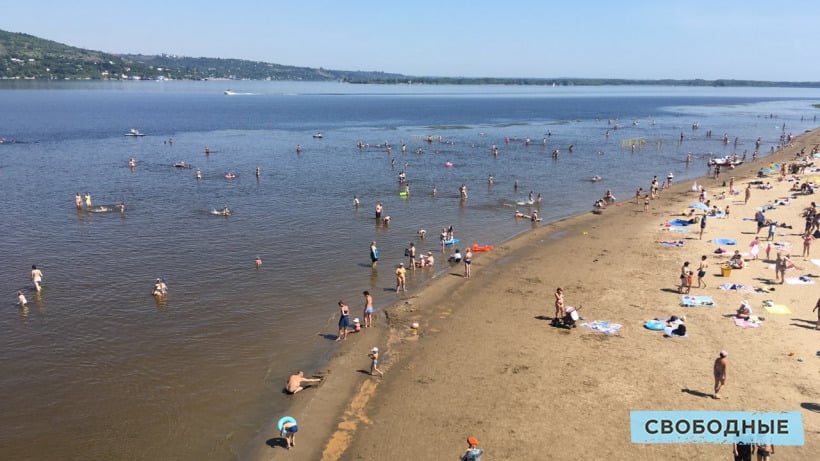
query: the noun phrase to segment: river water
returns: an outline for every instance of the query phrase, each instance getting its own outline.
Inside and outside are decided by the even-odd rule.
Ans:
[[[631,197],[638,186],[647,188],[653,175],[686,180],[705,174],[705,157],[753,151],[758,136],[765,155],[784,132],[796,134],[815,127],[819,90],[629,87],[399,86],[264,82],[151,82],[65,83],[1,82],[0,93],[0,183],[6,207],[0,225],[0,394],[4,395],[0,423],[0,459],[236,459],[259,428],[287,406],[280,387],[290,371],[316,369],[334,351],[336,300],[345,299],[358,313],[363,289],[371,290],[380,309],[395,301],[393,270],[410,242],[439,256],[436,269],[410,272],[410,292],[447,270],[436,239],[441,227],[453,226],[462,244],[496,244],[532,228],[530,221],[512,219],[513,212],[537,209],[547,222],[586,211],[609,188],[619,198]],[[89,192],[94,205],[127,204],[125,213],[75,210],[74,194]],[[36,294],[28,276],[32,263],[44,271],[44,290]],[[150,295],[156,277],[166,278],[170,292],[164,300]],[[373,206],[381,200],[393,222],[386,227],[374,219]],[[375,239],[382,255],[377,270],[371,270],[367,248]],[[411,195],[400,198],[399,171],[405,171]],[[529,191],[545,196],[541,205],[525,205]],[[30,300],[26,310],[14,305],[18,289]],[[227,205],[234,212],[229,218],[210,213]],[[458,186],[466,184],[470,198],[459,201]],[[142,130],[144,137],[123,136],[132,128]],[[419,227],[429,231],[426,241],[416,238]],[[182,160],[195,169],[173,167]],[[355,194],[362,206],[351,206]]]

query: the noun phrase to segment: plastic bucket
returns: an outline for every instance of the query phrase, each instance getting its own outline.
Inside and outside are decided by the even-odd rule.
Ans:
[[[723,265],[722,267],[721,265],[721,273],[722,277],[730,277],[731,275],[731,267],[727,265]]]

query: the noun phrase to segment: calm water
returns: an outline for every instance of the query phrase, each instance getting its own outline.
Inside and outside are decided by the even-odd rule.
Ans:
[[[358,313],[363,289],[371,290],[380,309],[394,301],[392,269],[411,240],[423,251],[437,250],[437,231],[452,224],[463,243],[495,244],[531,228],[531,223],[510,217],[531,190],[545,195],[539,210],[547,222],[584,211],[609,188],[620,198],[672,170],[680,181],[705,174],[705,156],[751,151],[759,135],[767,153],[783,131],[797,134],[814,127],[820,91],[769,89],[449,87],[369,86],[251,82],[144,82],[48,85],[10,82],[0,94],[0,180],[6,210],[0,225],[0,393],[4,398],[0,421],[0,459],[39,459],[231,459],[238,458],[255,432],[287,405],[279,390],[289,371],[315,369],[334,349],[336,300],[345,299]],[[73,209],[73,194],[88,192],[96,204],[127,203],[127,213],[89,213]],[[448,268],[440,256],[436,270],[410,273],[411,291]],[[167,277],[170,293],[160,304],[149,294],[155,277]],[[45,273],[43,294],[34,293],[27,274],[34,263]],[[374,223],[372,207],[381,200],[393,221],[389,228]],[[383,258],[376,273],[369,268],[368,244],[376,239]],[[411,189],[410,199],[399,198],[398,171],[405,170]],[[180,159],[202,169],[204,179],[196,182],[193,170],[173,168]],[[24,290],[30,303],[26,311],[15,306],[16,290]],[[622,142],[639,137],[647,142],[633,154]],[[229,219],[208,213],[225,205],[235,211]],[[740,139],[738,147],[722,145],[723,132]],[[464,182],[470,199],[460,203],[457,187]],[[141,139],[123,136],[131,127],[148,134]],[[429,230],[426,242],[415,239],[419,227]],[[683,159],[690,150],[697,159],[688,169]],[[374,145],[391,142],[392,155]],[[260,271],[253,268],[256,255],[265,261]],[[248,95],[224,96],[227,87]],[[352,208],[353,194],[360,196],[361,208]],[[230,182],[222,177],[229,170],[239,176]],[[549,154],[557,147],[562,153],[556,162]],[[489,153],[494,143],[500,148],[497,159]],[[588,179],[597,173],[605,178],[597,184]],[[129,157],[137,158],[136,169],[127,167]],[[358,140],[372,147],[358,150]]]

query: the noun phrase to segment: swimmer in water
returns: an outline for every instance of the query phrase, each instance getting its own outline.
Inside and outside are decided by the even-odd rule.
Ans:
[[[82,209],[82,198],[79,192],[75,194],[75,205],[78,211]]]
[[[256,177],[259,178],[261,173],[261,170],[259,166],[257,166],[255,172]]]
[[[221,212],[224,216],[228,216],[232,213],[230,209],[226,206],[226,208],[225,206]]]
[[[18,291],[17,294],[17,301],[19,306],[22,307],[26,307],[27,305],[27,300],[25,296],[22,291]]]
[[[257,256],[255,260],[255,265],[257,269],[261,267],[262,265],[262,261],[261,257]]]
[[[197,169],[195,175],[197,180],[201,180],[202,178],[202,174],[200,169]]]
[[[358,198],[356,194],[355,196],[354,194],[353,203],[354,208],[358,208],[360,203]]]

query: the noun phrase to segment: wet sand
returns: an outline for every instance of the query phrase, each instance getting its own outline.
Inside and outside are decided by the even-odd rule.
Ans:
[[[820,130],[814,130],[773,155],[722,174],[720,179],[704,178],[696,181],[708,190],[713,204],[732,210],[727,220],[710,218],[701,241],[696,224],[688,233],[663,231],[661,227],[698,199],[688,182],[665,190],[646,213],[632,198],[597,214],[589,213],[546,225],[474,257],[473,276],[467,280],[458,265],[421,290],[409,293],[380,316],[377,327],[351,336],[325,368],[325,384],[293,396],[293,413],[301,425],[293,451],[282,448],[275,428],[265,428],[255,442],[248,458],[305,460],[456,459],[464,452],[467,436],[478,437],[488,459],[731,459],[730,445],[635,445],[630,442],[629,415],[630,410],[680,410],[801,411],[807,444],[802,447],[777,447],[775,456],[793,460],[814,459],[820,448],[820,356],[820,331],[814,330],[814,305],[820,294],[820,277],[811,285],[772,284],[775,275],[762,243],[759,259],[723,278],[719,265],[730,257],[715,254],[714,238],[735,238],[739,245],[722,247],[747,253],[757,227],[751,219],[756,208],[789,196],[792,182],[777,182],[778,174],[762,180],[773,183],[771,191],[753,187],[750,202],[744,205],[742,191],[761,167],[794,159],[794,152],[820,144]],[[820,267],[802,258],[802,210],[820,195],[802,195],[766,213],[768,218],[791,224],[795,229],[778,229],[777,241],[790,242],[794,262],[802,269],[787,270],[786,277],[820,273]],[[609,336],[579,327],[570,331],[549,325],[554,311],[553,292],[563,286],[567,305],[581,308],[582,321],[604,320],[624,325],[620,333]],[[691,295],[712,295],[717,307],[681,307],[677,286],[683,260],[696,268],[702,254],[708,256],[707,288],[692,288]],[[644,320],[685,314],[688,338],[667,338],[643,327]],[[712,363],[721,349],[729,352],[728,379],[720,400],[713,399]],[[760,328],[738,328],[730,317],[745,298],[764,319]],[[384,378],[369,377],[367,352],[374,346],[381,348]],[[765,294],[719,290],[726,281],[765,289]],[[789,307],[793,314],[777,315],[763,311],[762,301],[769,299]],[[714,200],[732,174],[740,194]],[[653,172],[635,174],[635,188],[649,186]],[[684,240],[684,247],[663,247],[657,240]],[[813,257],[820,258],[820,244],[814,242]],[[417,336],[409,326],[414,322],[421,324]]]

